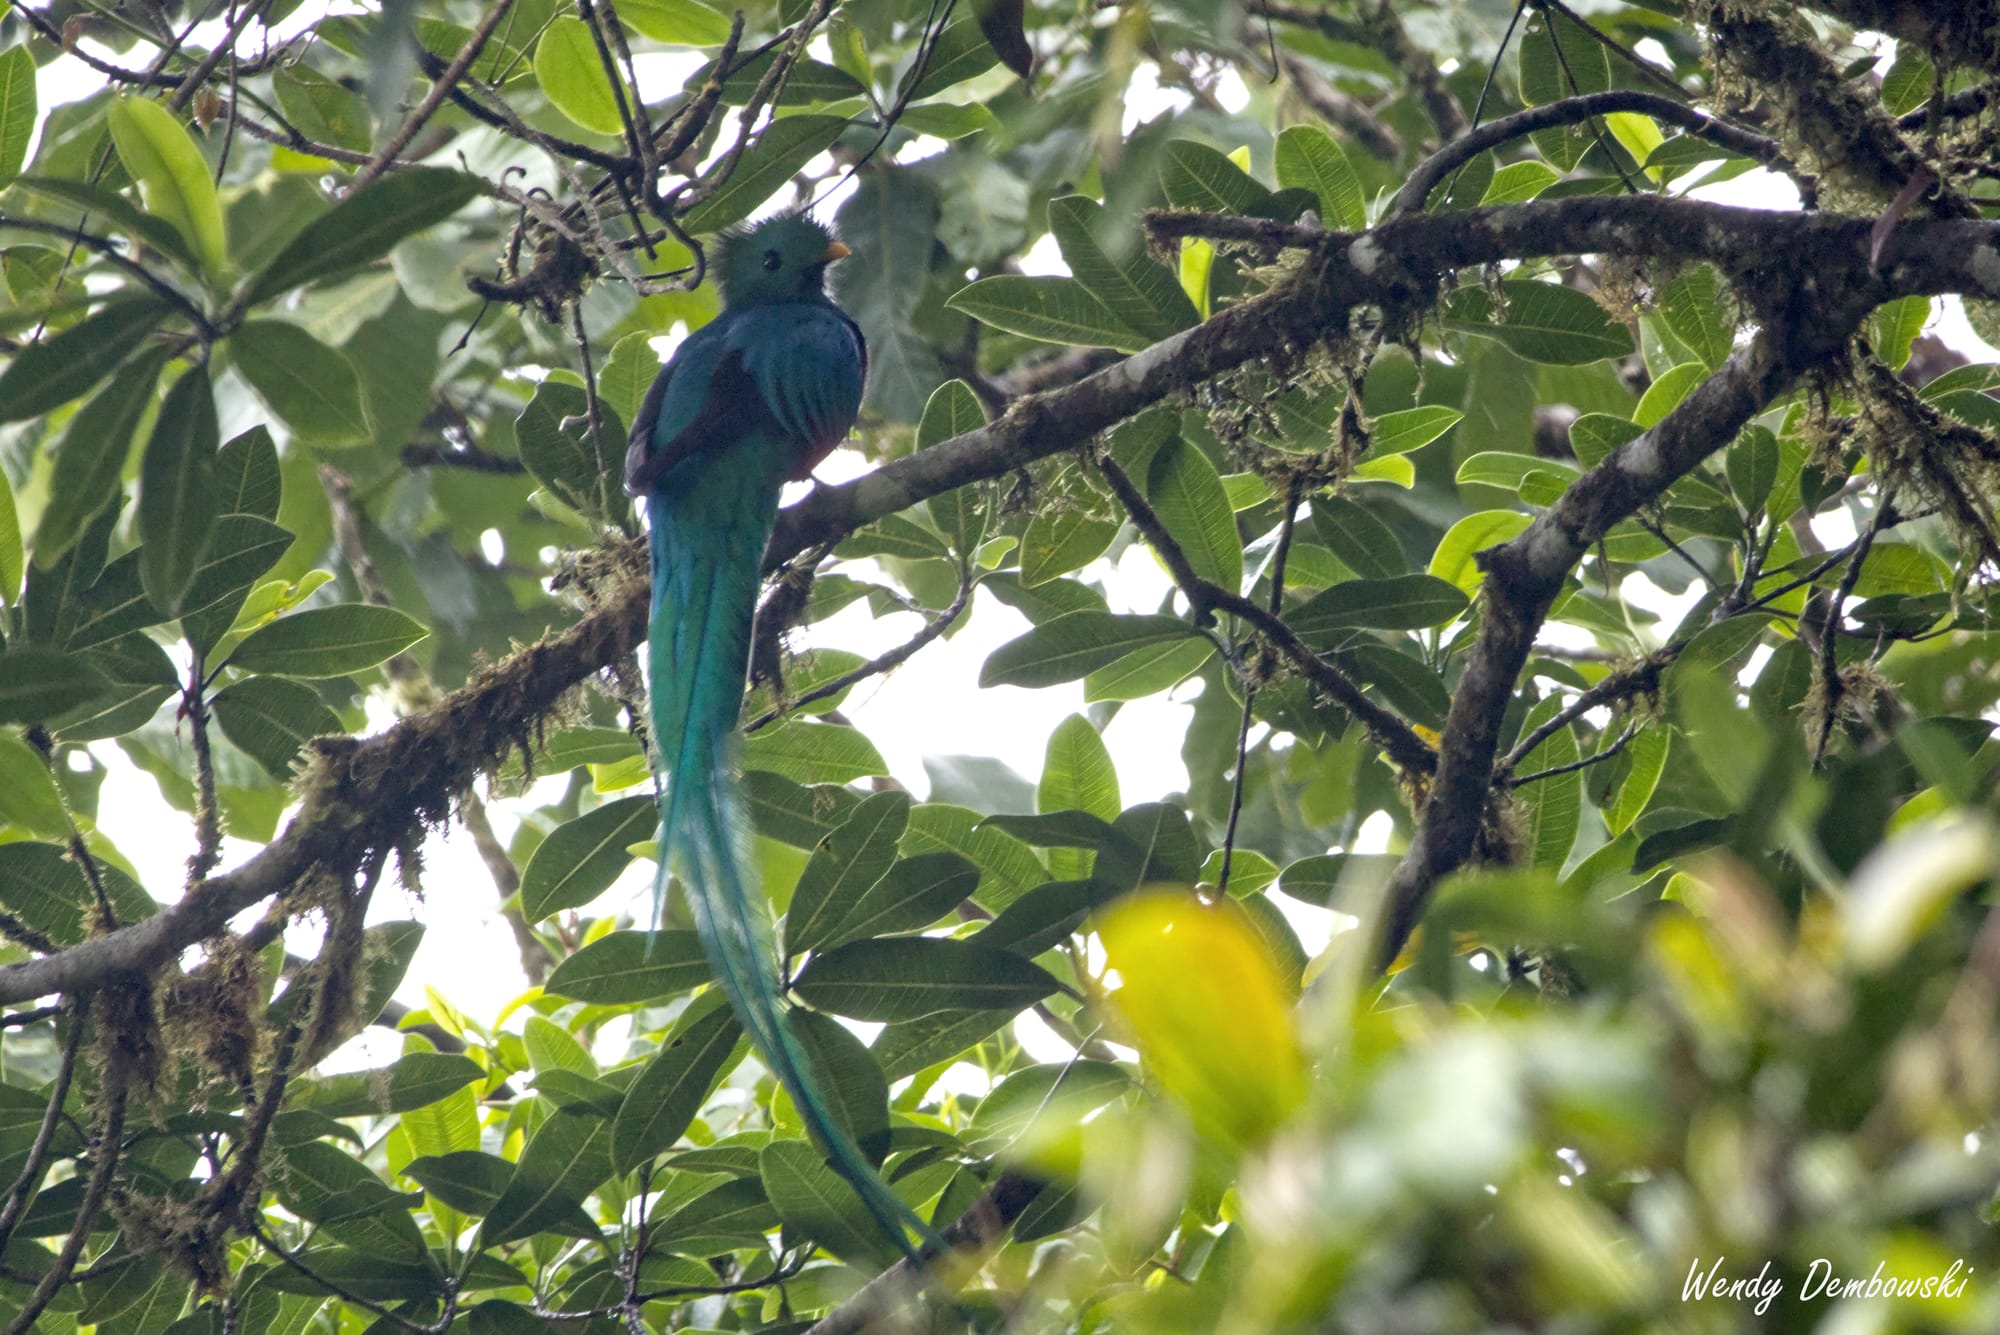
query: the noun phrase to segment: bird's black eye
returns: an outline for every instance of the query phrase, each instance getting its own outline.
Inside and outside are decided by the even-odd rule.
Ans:
[[[762,261],[763,268],[767,271],[777,271],[782,265],[782,258],[777,250],[767,250],[764,254]]]

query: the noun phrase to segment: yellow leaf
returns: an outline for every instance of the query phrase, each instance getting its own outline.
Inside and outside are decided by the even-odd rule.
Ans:
[[[1306,1067],[1294,1027],[1290,1001],[1275,964],[1254,927],[1231,902],[1210,906],[1183,891],[1143,891],[1116,902],[1100,917],[1098,931],[1119,986],[1108,997],[1159,1084],[1188,1110],[1199,1127],[1246,1145],[1260,1143],[1282,1124],[1303,1099]]]
[[[1604,119],[1607,127],[1622,146],[1643,166],[1652,154],[1664,141],[1664,135],[1652,119],[1641,113],[1609,113]],[[1658,167],[1647,168],[1648,175],[1656,181],[1661,178],[1662,169]]]

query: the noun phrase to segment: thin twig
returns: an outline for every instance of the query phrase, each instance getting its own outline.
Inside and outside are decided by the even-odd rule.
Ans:
[[[55,1077],[50,1083],[43,1117],[20,1170],[10,1188],[4,1204],[0,1204],[0,1253],[4,1251],[27,1203],[38,1190],[48,1154],[62,1120],[64,1106],[75,1072],[83,1031],[83,1003],[73,997],[58,1005],[7,1016],[8,1025],[46,1017],[52,1013],[68,1013],[69,1021]]]
[[[355,178],[354,189],[362,189],[379,177],[389,164],[413,139],[420,128],[428,122],[473,64],[511,6],[512,0],[495,0],[454,59],[435,80],[429,93],[381,147],[374,158]]]
[[[70,1281],[85,1244],[95,1229],[122,1153],[123,1130],[132,1073],[121,1063],[107,1063],[95,1100],[102,1113],[92,1154],[93,1168],[72,1225],[57,1255],[4,1331],[4,1335],[22,1335],[32,1328],[53,1297]],[[76,1016],[77,1028],[83,1027],[83,1016]]]
[[[1891,496],[1885,495],[1879,498],[1869,524],[1854,545],[1841,581],[1830,598],[1821,638],[1819,659],[1824,697],[1820,705],[1821,721],[1814,749],[1814,766],[1822,761],[1832,736],[1844,688],[1837,661],[1838,642],[1845,602],[1856,586],[1870,549],[1893,508]]]
[[[951,604],[923,627],[911,639],[845,674],[817,687],[781,708],[776,706],[745,725],[744,733],[754,732],[805,706],[837,694],[866,679],[893,670],[948,630],[968,605],[973,583],[968,574],[962,571],[959,589]]]
[[[1435,763],[1435,753],[1401,717],[1369,700],[1357,684],[1303,642],[1284,621],[1248,599],[1200,577],[1133,482],[1116,461],[1105,454],[1097,463],[1136,525],[1162,559],[1197,619],[1222,611],[1249,621],[1292,665],[1354,717],[1399,767],[1418,773],[1428,773]]]
[[[1625,748],[1640,730],[1642,725],[1635,720],[1610,745],[1587,757],[1513,778],[1510,785],[1516,787],[1587,768],[1612,758]]]
[[[122,252],[115,240],[86,232],[80,228],[7,214],[0,216],[0,226],[62,238],[91,251],[140,282],[188,317],[195,326],[205,344],[221,337],[221,333],[197,304],[171,284]]]

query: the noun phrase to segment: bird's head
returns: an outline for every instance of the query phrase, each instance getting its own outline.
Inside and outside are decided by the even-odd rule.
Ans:
[[[802,213],[786,213],[723,234],[718,247],[715,270],[725,303],[737,305],[821,299],[827,265],[851,253],[825,226]]]

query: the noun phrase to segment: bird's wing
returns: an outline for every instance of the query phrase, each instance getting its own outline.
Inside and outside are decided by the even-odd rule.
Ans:
[[[802,453],[789,470],[791,480],[803,480],[850,431],[861,401],[866,373],[866,344],[856,324],[831,303],[799,303],[758,308],[730,339],[764,409],[786,439],[797,444]]]
[[[684,341],[650,386],[631,427],[625,470],[625,489],[628,495],[643,496],[680,463],[699,453],[721,449],[746,435],[765,430],[772,422],[754,383],[745,370],[742,352],[736,345],[744,312],[725,312]]]

